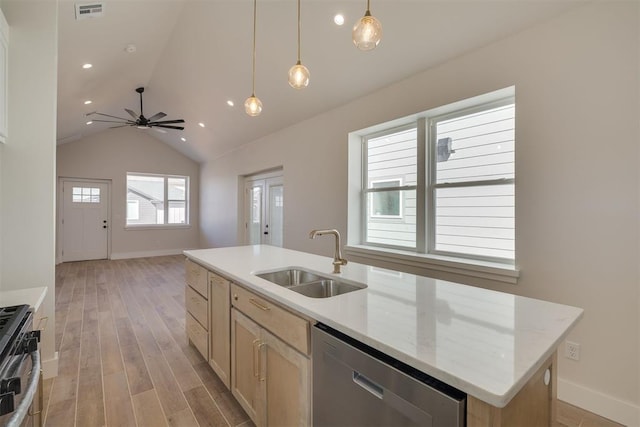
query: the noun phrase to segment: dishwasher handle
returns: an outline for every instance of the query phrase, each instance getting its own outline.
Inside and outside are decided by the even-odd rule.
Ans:
[[[384,388],[365,376],[360,373],[354,370],[352,376],[354,384],[355,382],[359,386],[375,396],[380,399],[384,399]]]

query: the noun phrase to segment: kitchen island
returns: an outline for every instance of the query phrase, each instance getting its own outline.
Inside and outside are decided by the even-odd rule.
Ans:
[[[290,267],[304,268],[327,276],[332,274],[332,258],[264,245],[185,251],[185,256],[191,261],[243,290],[247,290],[309,320],[310,324],[320,322],[443,382],[469,395],[467,422],[469,426],[476,417],[488,420],[486,425],[497,425],[494,420],[501,417],[499,409],[507,407],[521,390],[530,386],[530,382],[553,365],[556,349],[582,315],[582,309],[445,281],[354,263],[344,266],[338,277],[344,280],[368,285],[365,289],[327,298],[310,298],[258,277],[254,274]],[[546,377],[545,384],[554,387],[554,381]],[[210,319],[216,314],[210,307]],[[555,365],[550,372],[555,379]],[[553,388],[550,399],[556,399]]]

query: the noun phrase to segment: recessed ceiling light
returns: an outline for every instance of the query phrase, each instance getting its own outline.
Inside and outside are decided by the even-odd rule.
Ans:
[[[341,14],[336,14],[334,17],[334,23],[339,26],[343,25],[345,21],[344,16]]]
[[[94,122],[92,121],[88,121],[87,120],[86,125],[90,125]]]
[[[85,103],[83,104],[88,105],[92,103],[92,102],[91,100],[87,100],[83,102]]]
[[[179,138],[182,140],[180,141],[186,142],[186,138],[184,137]]]
[[[227,100],[227,102],[226,102],[228,106],[232,107],[234,106],[234,102],[231,100]]]
[[[199,122],[198,125],[203,128],[205,127],[205,124],[201,122]]]
[[[84,69],[88,69],[92,68],[92,64],[88,63],[86,63],[81,67]]]
[[[132,44],[130,44],[125,47],[125,51],[128,53],[135,53],[137,49],[136,45]]]

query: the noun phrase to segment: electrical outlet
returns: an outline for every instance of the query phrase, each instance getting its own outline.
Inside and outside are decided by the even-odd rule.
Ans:
[[[565,343],[565,357],[574,360],[578,361],[580,358],[580,344],[575,342],[567,341]]]

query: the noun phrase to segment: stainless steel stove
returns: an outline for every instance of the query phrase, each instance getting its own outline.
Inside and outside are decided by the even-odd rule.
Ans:
[[[41,406],[40,398],[41,377],[40,356],[38,348],[38,343],[40,339],[40,331],[33,331],[32,320],[33,315],[27,304],[0,308],[0,427],[11,427],[38,426],[41,422],[39,410]]]

